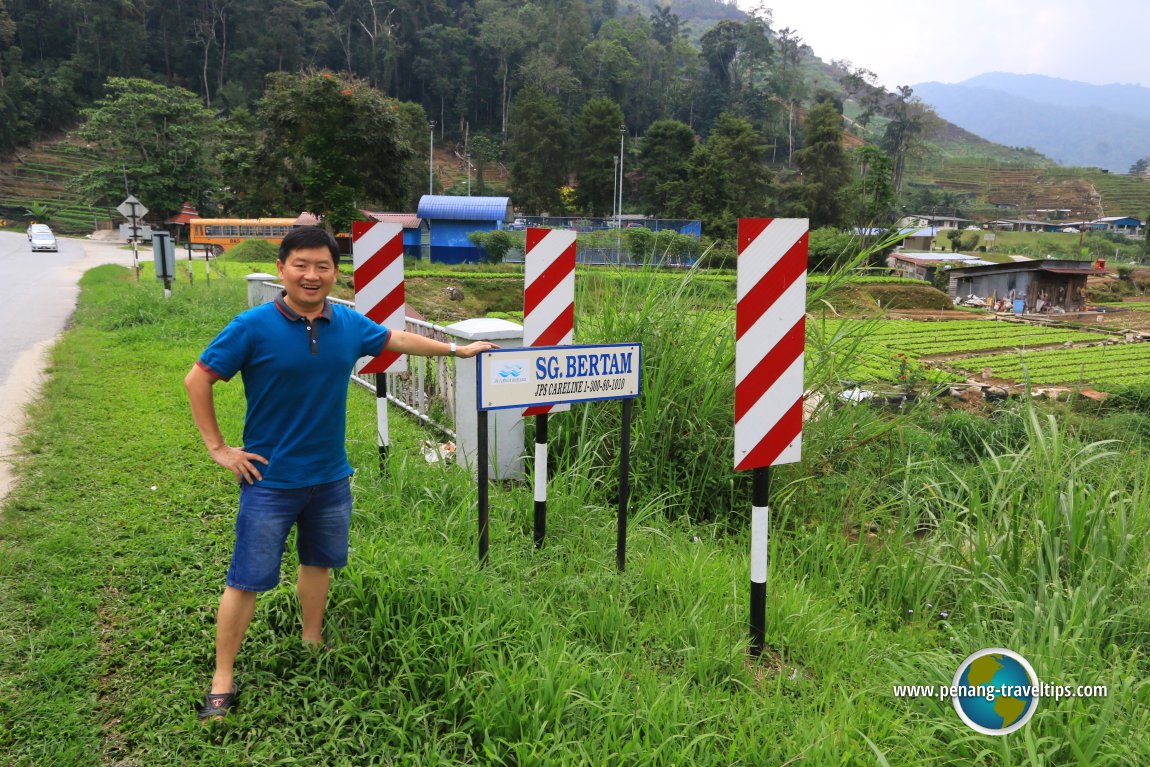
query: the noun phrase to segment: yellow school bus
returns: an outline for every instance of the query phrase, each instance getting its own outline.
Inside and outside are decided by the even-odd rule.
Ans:
[[[250,219],[228,218],[200,218],[189,221],[190,230],[189,239],[193,245],[211,246],[215,253],[221,253],[236,245],[251,239],[261,239],[278,246],[284,237],[294,226],[296,218],[264,218]]]

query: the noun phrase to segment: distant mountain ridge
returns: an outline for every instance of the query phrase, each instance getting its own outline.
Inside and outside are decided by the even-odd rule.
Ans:
[[[1101,167],[1111,172],[1124,173],[1140,158],[1150,155],[1150,89],[1136,85],[1112,85],[1100,86],[1037,75],[1017,75],[1005,73],[987,73],[956,84],[931,82],[914,85],[914,92],[944,119],[989,140],[1010,146],[1031,147],[1063,164]]]
[[[1076,107],[1098,107],[1114,113],[1150,118],[1150,89],[1136,84],[1118,84],[1098,85],[1055,78],[1043,75],[1021,75],[998,72],[992,72],[972,77],[958,84],[967,87],[995,90],[1042,103]]]

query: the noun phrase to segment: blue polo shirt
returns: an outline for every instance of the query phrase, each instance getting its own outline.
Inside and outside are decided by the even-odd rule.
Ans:
[[[255,307],[236,316],[207,347],[196,364],[213,376],[227,382],[238,372],[244,384],[246,403],[243,436],[244,450],[267,457],[269,465],[256,464],[264,478],[257,485],[285,489],[307,487],[346,478],[353,472],[346,455],[346,409],[350,374],[358,358],[380,354],[391,331],[350,308],[326,302],[322,315],[313,321],[292,310],[280,295],[274,302]]]

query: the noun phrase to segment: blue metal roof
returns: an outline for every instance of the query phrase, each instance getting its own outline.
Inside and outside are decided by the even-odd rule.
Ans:
[[[497,221],[510,222],[513,218],[509,197],[495,197],[424,195],[420,200],[417,211],[418,215],[425,219],[439,219],[477,221]]]

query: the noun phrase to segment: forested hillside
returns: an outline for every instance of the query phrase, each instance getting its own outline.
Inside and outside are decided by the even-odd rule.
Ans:
[[[186,88],[199,95],[207,107],[226,110],[250,104],[264,92],[266,73],[315,67],[353,73],[397,100],[420,103],[446,136],[465,130],[503,134],[513,94],[533,85],[572,112],[594,96],[608,96],[619,104],[636,136],[657,118],[677,117],[697,128],[707,128],[731,99],[740,97],[746,68],[733,66],[741,48],[756,47],[756,55],[782,69],[781,57],[771,57],[769,29],[765,24],[745,25],[747,17],[733,6],[709,0],[693,0],[685,7],[706,25],[725,18],[730,26],[716,32],[699,48],[687,43],[688,22],[664,5],[650,12],[609,0],[430,2],[426,0],[201,0],[197,2],[155,2],[144,0],[97,4],[86,0],[1,0],[0,5],[0,86],[4,92],[0,122],[5,146],[69,125],[80,117],[80,110],[102,94],[107,77],[139,77]]]
[[[819,63],[795,29],[775,29],[768,9],[745,16],[732,5],[702,0],[653,7],[608,0],[478,0],[474,2],[410,0],[198,0],[194,2],[0,0],[0,154],[67,130],[98,162],[73,182],[93,205],[115,204],[127,185],[159,215],[190,199],[206,211],[253,215],[307,209],[346,218],[359,205],[410,207],[426,184],[430,141],[474,168],[480,194],[487,190],[482,169],[497,163],[508,169],[507,191],[523,211],[607,215],[613,211],[620,181],[627,209],[655,215],[698,218],[718,234],[729,233],[737,216],[766,212],[810,216],[814,225],[845,225],[891,220],[908,161],[935,120],[908,88],[888,94],[865,69]],[[387,168],[385,173],[349,179],[335,176],[354,163]],[[433,178],[435,192],[459,193],[454,189]],[[874,144],[843,140],[848,130]]]

